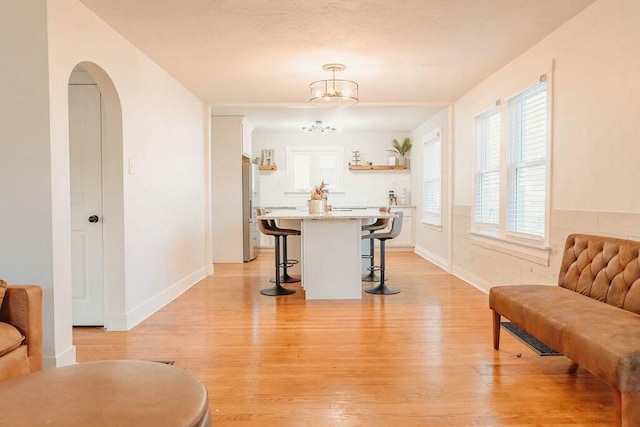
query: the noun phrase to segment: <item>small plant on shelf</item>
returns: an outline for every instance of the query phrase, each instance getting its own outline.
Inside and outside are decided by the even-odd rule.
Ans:
[[[412,143],[410,137],[405,137],[401,144],[397,139],[393,139],[392,144],[394,149],[387,150],[393,153],[398,155],[401,164],[405,164],[406,155],[410,151],[412,147]]]

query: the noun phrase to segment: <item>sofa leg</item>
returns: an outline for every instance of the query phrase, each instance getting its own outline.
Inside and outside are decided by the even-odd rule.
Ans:
[[[501,316],[498,312],[494,311],[493,312],[493,347],[496,351],[497,350],[499,349],[500,337],[500,324]]]
[[[636,427],[640,426],[640,392],[620,392],[614,389],[616,410],[616,426],[623,427]]]

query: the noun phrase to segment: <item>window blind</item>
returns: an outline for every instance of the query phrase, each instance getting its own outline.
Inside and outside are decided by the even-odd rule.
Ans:
[[[442,168],[441,161],[441,138],[439,132],[437,136],[428,140],[424,143],[423,158],[423,213],[422,217],[424,222],[435,225],[441,225],[441,172]]]
[[[499,221],[500,185],[500,108],[496,107],[476,118],[476,166],[474,220],[477,224],[497,226]]]
[[[547,120],[548,115],[547,98],[547,83],[543,81],[528,89],[510,100],[508,107],[508,139],[507,146],[509,162],[508,166],[507,199],[507,231],[541,237],[545,237],[547,135],[548,131]]]

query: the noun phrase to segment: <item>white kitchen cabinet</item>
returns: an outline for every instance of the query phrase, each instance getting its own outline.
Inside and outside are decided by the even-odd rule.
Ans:
[[[394,239],[388,240],[387,242],[387,246],[399,249],[413,249],[414,245],[414,234],[415,208],[414,206],[391,206],[391,212],[403,212],[403,220],[402,229],[400,235]]]

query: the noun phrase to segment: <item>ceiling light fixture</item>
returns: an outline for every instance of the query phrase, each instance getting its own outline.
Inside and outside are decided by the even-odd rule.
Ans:
[[[321,69],[332,73],[331,79],[317,81],[310,84],[310,102],[317,106],[324,106],[328,107],[335,106],[348,106],[358,103],[358,84],[354,81],[335,79],[335,72],[345,70],[346,66],[342,64],[324,64]]]
[[[328,125],[323,125],[323,121],[316,121],[314,125],[308,126],[303,126],[302,129],[307,132],[311,132],[326,133],[333,131],[337,130],[336,129]]]

